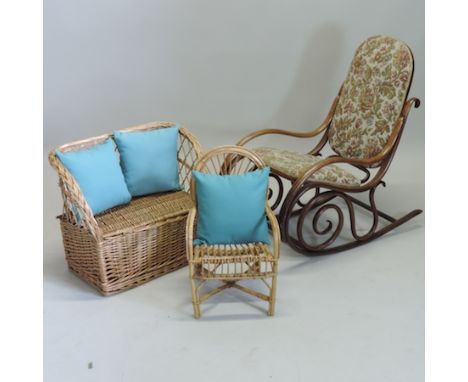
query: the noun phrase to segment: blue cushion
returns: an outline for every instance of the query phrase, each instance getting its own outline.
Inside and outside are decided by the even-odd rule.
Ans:
[[[265,207],[269,173],[270,169],[267,167],[263,169],[239,175],[217,175],[207,174],[196,171],[192,172],[196,184],[197,211],[198,217],[195,244],[238,244],[259,242],[270,243],[265,212]]]
[[[112,207],[130,202],[131,196],[127,187],[121,168],[119,164],[119,160],[115,145],[112,139],[107,139],[104,143],[96,145],[88,149],[63,153],[59,151],[55,152],[57,156],[63,164],[75,178],[81,190],[93,213],[97,214]]]
[[[149,131],[114,131],[114,137],[121,156],[121,163],[126,182],[130,193],[134,196],[138,196],[173,190],[180,189],[178,170],[177,153],[178,126],[156,129]]]

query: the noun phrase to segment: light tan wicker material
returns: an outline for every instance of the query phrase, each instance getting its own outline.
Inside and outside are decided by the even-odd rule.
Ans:
[[[187,264],[185,242],[184,243],[187,214],[193,206],[192,198],[189,193],[191,168],[201,153],[201,147],[195,137],[184,128],[179,131],[178,153],[179,177],[183,191],[156,194],[135,198],[129,204],[113,208],[98,215],[93,215],[76,181],[54,154],[58,150],[63,152],[81,150],[102,142],[113,135],[108,134],[68,144],[51,151],[49,158],[51,165],[59,173],[59,184],[64,201],[63,212],[60,219],[64,247],[69,269],[105,295],[113,294],[139,285],[154,278],[183,267]],[[153,122],[126,129],[132,131],[158,129],[173,126],[172,122]]]
[[[114,208],[103,214],[97,215],[95,217],[98,224],[104,237],[124,233],[145,230],[150,225],[160,222],[164,223],[170,219],[182,215],[186,215],[193,205],[192,199],[188,193],[184,191],[178,192],[156,194],[135,198],[127,205]]]
[[[192,299],[195,319],[201,316],[200,304],[216,294],[230,287],[235,288],[269,303],[268,314],[273,316],[275,311],[276,289],[280,243],[279,229],[277,221],[267,202],[265,210],[273,238],[271,246],[261,243],[247,243],[239,245],[193,245],[194,233],[196,222],[196,208],[192,209],[187,220],[187,254],[189,262],[189,270],[192,293]],[[206,153],[194,166],[194,170],[214,174],[242,174],[265,166],[262,160],[254,153],[244,148],[236,146],[221,146]],[[240,284],[241,280],[259,279],[269,292],[266,294]],[[201,291],[209,280],[219,280],[221,285],[216,288],[205,292]],[[192,178],[192,195],[195,199],[196,192],[195,183]]]

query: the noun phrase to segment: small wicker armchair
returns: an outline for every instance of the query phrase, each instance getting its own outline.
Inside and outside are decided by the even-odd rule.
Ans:
[[[56,151],[64,152],[81,150],[100,143],[113,136],[108,134],[64,145],[50,152],[49,161],[52,167],[58,172],[63,201],[63,213],[59,216],[65,253],[69,269],[104,295],[110,295],[123,291],[180,268],[187,264],[186,250],[184,241],[187,216],[193,205],[190,193],[190,182],[192,166],[201,154],[201,147],[196,138],[185,128],[180,128],[178,146],[179,180],[183,190],[174,192],[162,193],[133,198],[129,204],[116,207],[94,216],[75,179],[55,155]],[[124,130],[140,131],[164,128],[175,125],[170,122],[154,122],[129,128]]]
[[[276,288],[280,242],[280,235],[277,221],[267,202],[264,208],[273,238],[271,246],[261,243],[247,243],[240,245],[193,245],[194,235],[196,224],[196,208],[192,209],[187,220],[187,252],[192,293],[192,299],[195,319],[201,316],[200,305],[204,301],[227,288],[232,287],[265,301],[269,304],[268,315],[274,315],[275,310]],[[211,174],[226,175],[242,174],[266,166],[261,159],[250,151],[236,146],[221,146],[210,151],[201,157],[194,167],[194,170]],[[268,291],[268,295],[246,286],[238,284],[241,280],[260,279]],[[207,281],[220,280],[221,285],[202,294],[201,290]],[[192,195],[196,201],[195,182],[192,178]]]
[[[397,219],[377,209],[374,194],[379,185],[385,186],[384,177],[393,159],[402,135],[405,124],[412,106],[419,107],[420,101],[416,98],[408,98],[414,71],[414,60],[410,48],[402,41],[387,36],[375,36],[364,41],[357,50],[348,74],[323,123],[315,130],[308,132],[298,132],[276,129],[265,129],[254,132],[239,140],[238,145],[242,146],[256,138],[269,134],[276,134],[299,138],[321,137],[312,150],[304,154],[288,150],[269,147],[258,147],[252,150],[272,169],[271,178],[278,186],[276,196],[270,195],[272,208],[277,214],[283,240],[299,251],[311,255],[319,255],[346,250],[366,243],[383,235],[421,213],[419,208]],[[358,232],[355,216],[355,206],[371,211],[372,219],[370,226],[363,234]],[[349,216],[347,242],[336,244],[336,240],[342,232],[346,218],[346,208]],[[325,158],[320,157],[327,143],[335,154]],[[362,173],[359,177],[336,164],[354,167]],[[367,193],[368,204],[353,195]],[[285,187],[288,183],[292,186],[286,194]],[[380,225],[382,219],[387,222],[385,226]],[[331,219],[332,212],[337,218]],[[311,231],[307,222],[311,221]]]

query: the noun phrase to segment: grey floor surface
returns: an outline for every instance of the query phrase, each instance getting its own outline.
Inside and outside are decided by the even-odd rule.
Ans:
[[[362,247],[339,254],[312,258],[296,253],[286,245],[282,246],[276,316],[269,317],[265,315],[266,304],[231,289],[204,304],[202,320],[193,320],[187,269],[183,269],[116,296],[104,298],[68,271],[64,258],[58,222],[53,219],[61,209],[55,174],[45,165],[44,174],[44,373],[46,382],[103,381],[249,381],[392,382],[401,381],[422,382],[424,378],[424,214],[382,238]],[[422,163],[414,160],[414,153],[409,151],[396,158],[396,166],[386,177],[388,186],[379,190],[377,199],[383,209],[399,217],[412,208],[424,208],[424,168]],[[359,215],[360,224],[366,224],[366,215]]]

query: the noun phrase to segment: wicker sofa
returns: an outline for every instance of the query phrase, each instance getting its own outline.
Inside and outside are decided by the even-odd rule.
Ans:
[[[188,212],[193,206],[190,190],[191,168],[201,154],[201,147],[196,138],[185,128],[179,129],[178,149],[179,180],[183,189],[179,191],[155,194],[135,198],[127,205],[116,207],[94,216],[75,179],[59,160],[56,151],[66,152],[85,149],[102,142],[113,135],[107,134],[63,145],[51,151],[49,155],[49,162],[59,175],[59,184],[63,199],[63,212],[59,217],[65,253],[69,269],[98,290],[104,295],[109,295],[124,291],[187,265],[185,241],[185,229]],[[153,122],[125,129],[142,131],[169,127],[175,125],[170,122]]]

